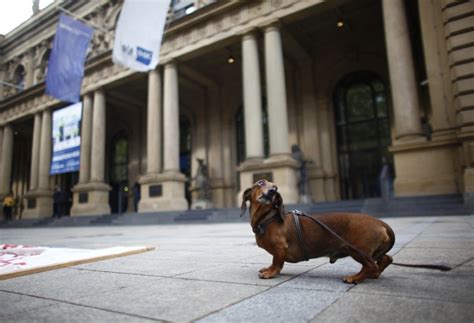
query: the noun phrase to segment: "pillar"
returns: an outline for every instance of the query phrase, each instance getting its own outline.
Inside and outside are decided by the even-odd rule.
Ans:
[[[13,130],[11,125],[8,124],[3,127],[3,140],[1,154],[0,183],[0,198],[6,196],[10,191],[10,184],[12,172],[13,148]]]
[[[246,159],[263,158],[264,154],[263,139],[262,112],[262,99],[260,81],[260,73],[258,49],[256,35],[254,31],[244,35],[242,39],[242,62],[243,84],[244,117],[245,127]]]
[[[422,134],[419,111],[418,86],[415,76],[415,72],[410,41],[409,29],[404,6],[403,0],[383,0],[383,14],[388,61],[390,76],[390,81],[395,121],[396,139],[413,139],[421,136]]]
[[[52,111],[46,108],[42,113],[38,113],[35,117],[33,135],[32,159],[30,181],[30,189],[25,196],[27,203],[22,215],[23,219],[52,217],[53,213],[53,192],[50,183],[50,173],[52,146]]]
[[[455,178],[456,169],[452,153],[458,148],[449,146],[444,142],[432,142],[428,144],[422,132],[420,120],[418,93],[419,85],[415,77],[415,69],[411,49],[409,28],[403,0],[383,0],[382,3],[389,72],[395,122],[395,140],[391,148],[394,158],[396,179],[394,184],[396,196],[428,195],[435,194],[448,194],[455,193],[457,189]],[[430,52],[430,57],[426,62],[431,86],[436,86],[436,80],[433,76],[433,64],[440,65],[434,61],[437,54]],[[438,108],[434,107],[433,111],[436,115],[436,128],[441,129],[448,125],[439,114]],[[421,20],[424,44],[429,43],[430,35],[434,30],[426,31],[426,19]],[[440,108],[445,109],[444,104]],[[436,106],[439,102],[434,102]]]
[[[264,36],[265,50],[265,62],[268,108],[269,138],[270,138],[270,156],[281,155],[290,155],[290,150],[288,132],[287,100],[286,93],[284,66],[281,37],[278,25],[274,24],[265,28]]]
[[[71,211],[71,216],[97,215],[110,214],[109,196],[110,186],[104,182],[105,178],[105,165],[106,139],[106,99],[103,89],[98,89],[94,91],[93,105],[89,94],[84,96],[83,115],[83,122],[82,129],[85,133],[85,141],[81,146],[81,165],[84,161],[86,163],[80,167],[80,182],[73,190],[74,195],[73,204]],[[90,179],[89,176],[89,158],[88,154],[90,150]],[[90,139],[86,138],[90,135]]]
[[[179,166],[179,141],[180,137],[179,126],[179,104],[178,81],[178,72],[176,62],[172,61],[165,65],[164,72],[163,119],[163,172],[156,174],[160,169],[160,146],[151,148],[147,153],[147,161],[148,167],[147,174],[141,180],[141,200],[139,204],[139,212],[159,211],[186,210],[189,204],[185,198],[184,185],[186,179],[184,175],[180,173]],[[147,139],[150,145],[156,144],[159,145],[160,137],[160,102],[161,94],[160,90],[161,86],[158,72],[149,76],[148,110]]]
[[[36,113],[34,117],[34,127],[33,131],[31,160],[30,177],[30,185],[29,189],[32,191],[38,187],[38,170],[39,162],[40,148],[41,130],[42,118],[41,113]]]
[[[91,157],[91,152],[92,118],[92,99],[91,94],[85,94],[83,100],[82,116],[81,135],[81,143],[79,179],[79,183],[82,184],[88,183],[90,179],[91,165],[90,167]]]

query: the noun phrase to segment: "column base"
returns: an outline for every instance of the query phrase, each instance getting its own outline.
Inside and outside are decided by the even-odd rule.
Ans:
[[[96,183],[78,184],[72,189],[73,195],[73,204],[71,210],[71,216],[80,216],[97,215],[110,214],[111,212],[109,201],[109,192],[112,188],[107,184],[103,183]]]
[[[160,174],[150,174],[146,175],[140,179],[141,189],[141,198],[138,205],[139,212],[174,211],[188,210],[188,202],[185,198],[185,183],[186,179],[184,175],[178,172],[167,172]]]
[[[308,171],[309,183],[311,191],[311,199],[316,202],[323,202],[327,200],[326,196],[325,183],[325,175],[324,171],[320,168],[308,166]]]
[[[240,188],[241,190],[236,197],[237,205],[241,205],[243,192],[254,184],[257,180],[264,179],[271,181],[278,186],[278,190],[282,197],[285,204],[291,204],[298,203],[300,198],[298,193],[296,171],[298,167],[298,163],[289,155],[276,155],[264,160],[256,159],[247,160],[239,166],[240,176]]]
[[[22,215],[22,219],[26,219],[45,218],[53,216],[53,190],[33,190],[35,191],[30,191],[25,194],[25,197],[27,201],[27,204],[24,209]]]
[[[395,196],[432,195],[458,193],[459,191],[456,169],[456,143],[451,141],[439,141],[425,142],[416,141],[409,143],[401,144],[399,143],[391,147],[394,157],[395,170],[396,176],[394,184],[395,192]]]

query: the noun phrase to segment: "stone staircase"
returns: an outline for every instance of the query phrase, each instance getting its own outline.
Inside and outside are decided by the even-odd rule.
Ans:
[[[389,217],[455,215],[469,215],[474,214],[474,209],[466,207],[460,194],[447,195],[408,197],[398,197],[387,200],[379,199],[369,199],[338,201],[307,204],[293,204],[285,206],[287,211],[297,209],[308,214],[318,214],[336,212],[360,212],[369,214],[376,217]],[[143,213],[108,214],[106,215],[53,218],[17,220],[8,222],[0,222],[0,228],[45,227],[52,227],[116,225],[146,225],[169,224],[215,223],[232,222],[248,222],[248,213],[240,217],[240,208],[230,208],[228,209],[213,209]]]

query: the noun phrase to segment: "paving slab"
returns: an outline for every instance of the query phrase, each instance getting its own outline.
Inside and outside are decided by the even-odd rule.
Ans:
[[[213,314],[205,317],[197,321],[202,323],[219,322],[298,322],[306,322],[342,296],[343,293],[291,288],[277,287]]]
[[[368,280],[350,290],[351,293],[375,294],[382,295],[389,295],[401,297],[419,298],[468,304],[474,304],[474,279],[474,271],[472,267],[460,267],[448,272],[441,272],[433,270],[424,269],[400,268],[393,266],[389,266],[379,278],[375,280]]]
[[[24,311],[11,315],[0,317],[3,322],[43,322],[62,323],[66,322],[71,323],[75,322],[79,323],[90,322],[129,322],[133,323],[152,322],[157,322],[158,320],[144,318],[135,316],[88,307],[56,302],[47,306],[46,306],[32,310]]]
[[[0,322],[8,319],[15,315],[17,315],[22,312],[30,310],[35,310],[39,308],[47,306],[56,302],[50,300],[13,293],[0,291]]]
[[[333,304],[312,319],[311,322],[317,323],[328,322],[366,322],[364,323],[397,322],[403,323],[410,322],[450,322],[469,323],[474,321],[474,312],[471,305],[426,299],[364,294],[346,293]]]
[[[247,285],[171,278],[166,278],[152,283],[142,284],[93,296],[77,299],[76,303],[92,306],[103,309],[123,312],[132,315],[138,315],[171,321],[189,321],[228,306],[266,290],[269,287]]]
[[[51,271],[0,281],[0,290],[47,298],[55,300],[73,301],[78,298],[83,297],[89,297],[109,291],[122,289],[129,286],[146,285],[154,283],[163,278],[135,275],[129,275],[105,272],[94,272],[82,270],[68,269],[60,269]]]
[[[263,286],[274,286],[286,281],[302,273],[311,269],[305,266],[301,266],[290,264],[284,266],[282,273],[275,278],[271,279],[260,279],[258,275],[258,270],[264,266],[253,265],[255,264],[232,263],[230,264],[222,264],[199,270],[194,271],[190,273],[179,275],[177,277],[182,278],[211,281],[235,283]]]

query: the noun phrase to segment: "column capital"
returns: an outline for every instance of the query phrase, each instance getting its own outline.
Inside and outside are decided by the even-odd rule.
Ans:
[[[259,29],[255,26],[252,26],[246,29],[241,32],[242,37],[242,41],[243,40],[250,38],[257,38],[257,37],[259,33]]]
[[[160,66],[162,66],[163,70],[168,66],[174,65],[177,66],[178,64],[178,60],[174,57],[170,57],[172,58],[166,59],[160,62]]]
[[[281,19],[273,19],[266,22],[261,26],[264,31],[265,32],[270,31],[275,29],[277,30],[281,30],[283,26],[280,20]]]

